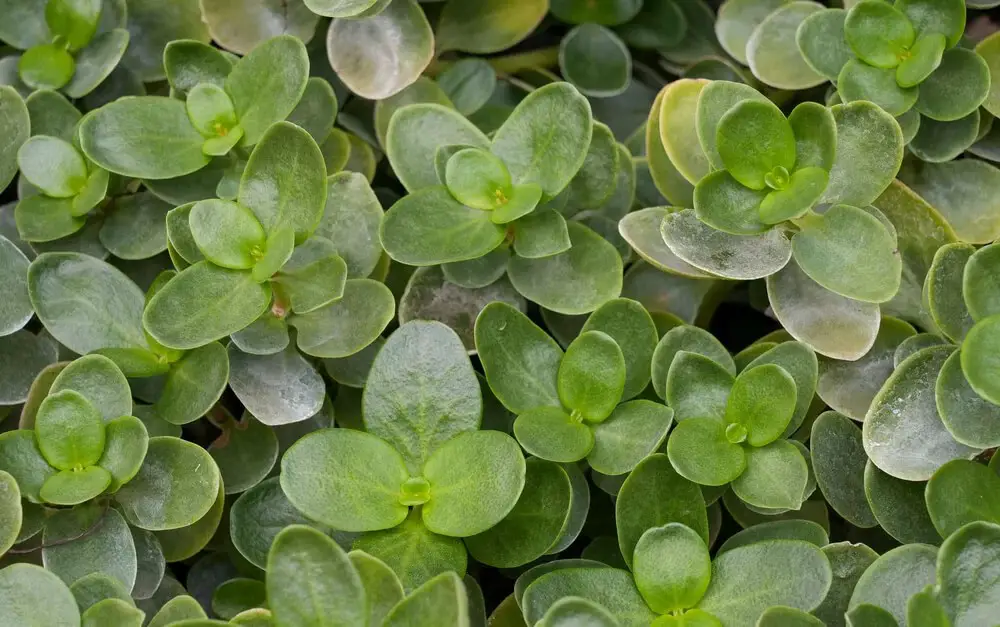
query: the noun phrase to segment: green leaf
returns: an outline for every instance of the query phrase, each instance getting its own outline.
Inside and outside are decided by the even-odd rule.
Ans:
[[[264,253],[266,236],[264,229],[252,211],[241,205],[223,200],[213,199],[198,202],[192,208],[188,219],[192,236],[202,255],[214,264],[225,268],[238,269],[250,269]]]
[[[602,331],[612,338],[621,349],[625,360],[626,376],[622,399],[626,400],[635,397],[648,385],[650,378],[650,364],[657,339],[656,328],[650,315],[640,303],[629,299],[621,298],[608,301],[589,316],[580,332]]]
[[[440,446],[428,459],[423,469],[423,476],[430,485],[430,498],[422,509],[422,518],[428,529],[435,533],[456,537],[467,537],[486,531],[501,521],[516,504],[525,482],[525,463],[519,448],[514,440],[505,434],[489,431],[461,433]]]
[[[588,331],[583,333],[570,344],[560,364],[557,380],[557,387],[561,403],[587,422],[599,423],[608,417],[621,398],[625,380],[625,363],[623,353],[614,339],[600,331]]]
[[[220,477],[218,469],[208,453],[197,445],[170,436],[150,437],[147,453],[139,473],[116,493],[115,498],[127,520],[137,527],[153,531],[176,529],[190,525],[202,518],[213,506],[219,492]]]
[[[337,358],[350,356],[360,351],[377,338],[394,317],[395,305],[392,293],[384,284],[370,279],[348,279],[345,284],[342,298],[311,312],[291,317],[289,321],[298,331],[297,345],[305,354],[326,358]]]
[[[199,347],[238,331],[249,325],[263,313],[269,302],[270,289],[255,282],[249,273],[221,268],[203,261],[188,268],[169,281],[150,301],[143,315],[143,326],[152,337],[165,346],[184,350]]]
[[[46,568],[57,575],[68,585],[92,573],[100,573],[113,578],[123,584],[126,591],[131,590],[135,581],[137,569],[136,551],[130,529],[120,514],[97,504],[90,504],[70,510],[60,510],[47,520],[43,536],[42,558]]]
[[[233,544],[241,556],[259,568],[265,568],[268,552],[276,535],[287,526],[296,524],[311,525],[320,529],[319,524],[310,521],[294,507],[284,494],[280,486],[278,477],[273,477],[263,481],[245,492],[234,502],[230,513],[231,521],[230,528]]]
[[[777,318],[791,335],[823,355],[836,359],[857,360],[869,353],[877,336],[880,318],[878,305],[850,299],[826,289],[804,273],[794,259],[781,270],[767,278],[767,289],[770,305]],[[839,388],[829,388],[834,395],[839,392]]]
[[[5,137],[0,147],[4,156],[0,163],[0,189],[5,189],[19,169],[16,158],[19,149],[29,138],[31,123],[28,110],[24,102],[15,90],[8,86],[0,86],[0,137]]]
[[[283,295],[290,302],[292,311],[299,314],[310,312],[341,298],[343,294],[347,276],[347,267],[345,261],[336,253],[333,243],[321,237],[312,237],[292,252],[292,239],[290,234],[287,239],[288,251],[292,256],[285,255],[281,261],[281,271],[274,275],[273,283],[281,288]],[[255,270],[261,267],[266,258],[258,264]],[[271,272],[270,267],[264,274]],[[279,242],[272,242],[273,247]],[[280,266],[277,262],[272,266]]]
[[[419,190],[404,197],[389,209],[381,226],[380,237],[383,246],[393,259],[402,263],[421,266],[475,259],[485,255],[497,247],[503,241],[505,230],[491,221],[489,212],[464,206],[453,198],[445,187],[437,186]]]
[[[476,321],[475,332],[476,345],[490,388],[505,407],[513,413],[519,414],[540,406],[559,407],[560,403],[557,388],[557,373],[563,353],[556,342],[514,307],[503,303],[492,303],[483,308]]]
[[[105,427],[101,415],[87,399],[77,392],[66,390],[48,395],[39,408],[35,423],[35,430],[39,449],[49,464],[59,470],[77,470],[96,464],[100,458],[105,446]]]
[[[943,423],[956,440],[964,444],[978,448],[992,448],[1000,437],[996,429],[997,420],[1000,416],[1000,409],[974,390],[963,371],[960,352],[955,352],[947,359],[938,376],[935,388],[937,407]]]
[[[885,553],[869,566],[857,583],[848,607],[852,610],[863,604],[873,605],[884,609],[900,624],[905,624],[906,606],[909,599],[914,595],[935,582],[935,566],[937,549],[931,546],[915,544],[895,548]]]
[[[902,87],[911,87],[919,84],[931,74],[939,65],[947,45],[944,35],[932,33],[920,35],[911,48],[909,57],[901,61],[896,71],[896,81]]]
[[[45,327],[60,343],[81,354],[104,348],[147,347],[140,320],[144,299],[141,291],[121,272],[109,264],[84,254],[66,252],[40,254],[32,263],[28,271],[28,287],[33,307]]]
[[[811,428],[810,447],[812,468],[818,485],[825,499],[836,512],[855,526],[869,528],[878,524],[866,497],[864,482],[864,470],[867,460],[863,447],[861,430],[850,420],[837,412],[827,411],[818,417]]]
[[[138,472],[141,466],[147,450],[149,437],[146,428],[140,420],[131,416],[123,416],[110,421],[106,425],[106,444],[97,465],[108,471],[112,478],[109,488],[113,492],[132,479]]]
[[[837,124],[837,151],[827,188],[820,202],[842,203],[862,207],[872,204],[889,186],[899,169],[903,154],[902,134],[898,124],[892,116],[880,107],[868,102],[851,102],[831,107],[832,112]],[[842,81],[838,86],[843,89]]]
[[[52,35],[61,37],[70,51],[76,51],[88,44],[97,30],[101,9],[101,2],[94,0],[55,0],[46,4],[45,11],[46,22]]]
[[[548,197],[553,197],[563,190],[583,164],[590,144],[593,125],[589,102],[567,83],[553,83],[534,91],[523,100],[494,135],[491,151],[505,162],[515,184],[537,183]]]
[[[977,109],[987,98],[990,87],[990,73],[986,61],[972,50],[956,46],[944,52],[940,64],[921,84],[920,94],[914,106],[921,114],[938,121],[952,121],[965,117]]]
[[[408,475],[402,457],[385,441],[367,433],[344,429],[325,429],[301,438],[286,453],[282,459],[281,485],[283,490],[295,507],[309,517],[344,531],[367,531],[394,527],[405,520],[408,508],[400,502],[400,490]]]
[[[333,242],[339,255],[347,263],[348,278],[363,278],[369,276],[375,268],[383,252],[377,236],[383,215],[382,206],[364,176],[350,172],[340,172],[328,178],[327,205],[315,234],[326,238]]]
[[[27,49],[18,61],[18,73],[20,80],[29,87],[35,89],[59,89],[66,85],[72,78],[75,70],[75,62],[73,58],[65,48],[52,44],[43,44]]]
[[[936,164],[924,164],[910,172],[901,173],[901,179],[918,194],[939,211],[948,224],[953,227],[958,240],[973,244],[987,244],[1000,236],[1000,221],[996,220],[994,190],[1000,183],[1000,170],[985,162],[973,159]]]
[[[439,50],[457,50],[479,54],[485,54],[502,51],[518,43],[535,30],[549,9],[548,3],[541,0],[530,0],[519,3],[510,3],[503,0],[454,0],[444,5],[435,34],[436,45]]]
[[[227,494],[239,494],[257,485],[268,476],[278,457],[278,440],[274,430],[246,412],[240,421],[230,420],[225,423],[223,434],[207,448],[219,468]]]
[[[396,94],[416,80],[431,60],[434,50],[434,37],[426,17],[417,3],[411,0],[381,3],[386,7],[375,15],[353,19],[334,19],[327,34],[327,54],[332,68],[351,91],[367,99],[380,100]]]
[[[747,280],[763,278],[779,270],[786,265],[792,254],[790,241],[776,228],[759,235],[734,235],[717,230],[701,222],[692,210],[687,209],[665,215],[659,231],[671,252],[683,261],[704,272],[732,279]]]
[[[708,588],[712,572],[711,562],[707,547],[701,537],[694,531],[679,523],[670,523],[662,527],[655,527],[645,532],[636,545],[632,566],[637,586],[644,599],[651,609],[662,614],[690,608],[698,603]]]
[[[482,59],[474,57],[469,57],[458,61],[443,71],[436,79],[439,86],[454,104],[456,109],[464,115],[471,115],[487,104],[496,87],[497,79],[497,73],[489,63]],[[440,44],[441,30],[443,26],[439,23],[438,44]]]
[[[811,14],[801,23],[796,32],[796,43],[805,61],[810,67],[829,80],[836,81],[843,66],[854,56],[847,43],[844,32],[847,11],[836,7]]]
[[[253,211],[269,235],[284,227],[294,229],[296,243],[304,242],[317,227],[324,211],[327,191],[325,161],[316,143],[306,131],[290,123],[278,121],[265,131],[253,151],[240,181],[238,202]]]
[[[917,543],[936,544],[940,538],[929,516],[925,502],[925,483],[906,481],[890,476],[869,461],[865,469],[865,491],[869,505],[880,526],[893,537],[904,543]]]
[[[226,387],[230,374],[229,358],[224,347],[219,342],[212,342],[185,353],[181,359],[172,364],[163,384],[162,392],[154,405],[157,415],[171,424],[180,425],[192,422],[205,415],[220,398]]]
[[[925,279],[928,307],[935,322],[944,334],[954,341],[960,342],[975,323],[963,298],[964,293],[974,298],[977,294],[975,290],[963,289],[963,280],[967,264],[976,251],[974,247],[963,243],[953,243],[941,247],[935,254],[934,259]],[[975,270],[969,268],[970,286],[976,275]],[[985,270],[985,266],[979,266],[980,271]]]
[[[39,496],[43,501],[51,504],[68,506],[77,505],[96,497],[107,489],[112,479],[110,474],[104,469],[97,466],[90,466],[77,470],[63,470],[46,479],[39,492]]]
[[[941,422],[935,403],[934,384],[943,365],[953,349],[945,346],[921,350],[899,365],[873,401],[864,423],[864,446],[869,456],[880,469],[895,477],[910,481],[926,480],[943,464],[953,459],[970,457],[979,451],[956,442]],[[974,335],[970,333],[966,341]]]
[[[935,527],[943,538],[947,538],[968,523],[982,521],[995,524],[1000,522],[1000,503],[996,497],[996,488],[1000,486],[1000,478],[993,470],[982,464],[966,460],[954,460],[945,464],[935,472],[927,484],[925,494],[928,512]]]
[[[238,121],[245,132],[243,146],[254,146],[263,140],[273,124],[285,119],[292,111],[301,98],[306,87],[309,65],[308,55],[302,40],[290,34],[284,34],[269,39],[257,46],[233,66],[225,81],[225,90],[232,99]]]
[[[766,191],[750,189],[734,178],[729,171],[720,170],[707,175],[698,182],[694,190],[694,209],[699,220],[714,229],[735,235],[753,235],[763,233],[771,226],[762,222],[762,203],[770,196]]]
[[[903,12],[891,5],[870,0],[866,0],[853,6],[847,15],[844,27],[846,40],[856,55],[867,64],[880,68],[895,68],[907,54],[916,37],[914,26]]]
[[[404,187],[411,192],[440,184],[434,163],[437,150],[444,146],[463,146],[479,148],[489,148],[489,141],[483,133],[457,112],[440,104],[425,104],[406,105],[392,115],[384,142],[388,158],[395,174]]]
[[[995,314],[1000,313],[1000,287],[994,278],[994,272],[1000,259],[1000,246],[991,244],[983,247],[971,254],[963,255],[967,260],[962,273],[962,295],[968,312],[966,318],[970,315],[972,319],[977,321]],[[972,251],[971,246],[965,250]]]
[[[85,218],[73,216],[73,201],[69,199],[57,199],[42,195],[28,196],[18,203],[15,209],[15,216],[18,233],[23,240],[33,242],[47,242],[67,237],[79,231],[86,223]]]
[[[766,98],[755,89],[746,84],[720,80],[709,82],[701,91],[697,101],[697,108],[696,119],[698,140],[714,169],[724,169],[725,167],[716,145],[716,135],[721,118],[736,105],[744,101],[750,100],[762,102],[767,102]]]
[[[744,369],[736,378],[727,400],[725,419],[727,423],[742,425],[746,430],[746,440],[749,445],[759,447],[771,443],[783,434],[795,411],[796,397],[796,388],[795,381],[787,371],[775,364],[765,364]]]
[[[963,527],[945,541],[938,555],[936,597],[952,625],[972,625],[978,622],[990,622],[997,592],[996,581],[989,573],[1000,545],[997,525],[983,522],[976,522]]]
[[[230,368],[229,385],[248,411],[266,424],[274,426],[302,421],[320,412],[325,394],[325,386],[315,367],[299,354],[294,347],[289,346],[278,352],[267,355],[254,355],[245,353],[231,344],[228,350]]]
[[[809,543],[792,540],[772,540],[734,549],[718,556],[713,563],[712,582],[697,607],[714,615],[726,624],[751,624],[769,607],[780,605],[807,611],[814,609],[823,601],[831,584],[832,574],[829,562],[819,548]]]
[[[0,621],[9,625],[55,624],[76,627],[80,625],[79,609],[70,590],[57,576],[34,564],[19,563],[10,565],[0,571]]]
[[[825,82],[825,78],[819,74],[808,64],[797,46],[791,44],[800,25],[810,16],[825,9],[822,5],[814,2],[798,1],[787,3],[770,12],[754,30],[747,41],[746,54],[748,65],[755,76],[767,85],[781,89],[799,90],[815,86]]]
[[[75,129],[82,116],[78,109],[63,95],[51,90],[37,90],[27,97],[24,102],[28,109],[31,129],[34,135],[45,135],[59,138],[68,141],[72,141]]]
[[[403,523],[391,529],[365,533],[354,542],[353,548],[371,554],[386,563],[399,577],[405,589],[412,590],[442,572],[453,571],[464,576],[467,563],[467,552],[460,539],[435,534],[427,530],[420,518],[419,510],[414,509]]]
[[[521,605],[526,623],[534,624],[543,617],[550,607],[565,596],[577,596],[585,598],[605,608],[624,625],[649,625],[656,616],[646,605],[634,583],[630,573],[615,568],[590,566],[586,567],[571,567],[544,574],[529,585],[523,595]]]
[[[522,447],[529,453],[542,459],[560,462],[576,462],[587,456],[593,448],[595,439],[590,427],[575,419],[559,408],[547,406],[541,406],[520,414],[514,423],[513,431]]]
[[[332,540],[321,532],[303,525],[290,525],[277,535],[268,555],[267,570],[270,575],[266,580],[268,605],[277,621],[290,625],[325,624],[365,624],[368,616],[365,591],[362,581],[345,552]]]
[[[733,375],[716,361],[699,353],[680,350],[671,364],[667,375],[664,396],[678,422],[694,418],[711,418],[721,420],[725,417],[728,398],[734,382]]]
[[[493,527],[477,535],[466,538],[466,544],[471,554],[479,561],[496,567],[507,568],[522,566],[546,554],[558,550],[560,541],[571,522],[576,498],[571,477],[566,468],[555,463],[536,458],[529,458],[525,463],[526,470],[523,490],[509,514]]]
[[[855,207],[837,204],[830,208],[824,214],[806,219],[800,232],[792,237],[792,247],[796,262],[805,274],[824,287],[843,296],[866,302],[885,302],[894,296],[899,287],[902,263],[893,237],[877,218]]]
[[[6,296],[0,305],[0,337],[9,335],[16,332],[25,326],[31,319],[34,313],[30,300],[27,281],[27,275],[29,267],[29,260],[19,248],[5,237],[0,236],[0,290]]]
[[[659,115],[656,121],[659,127],[659,141],[668,158],[664,160],[664,166],[670,163],[690,184],[695,184],[710,172],[711,165],[708,157],[704,150],[700,150],[698,117],[700,94],[710,81],[700,79],[681,79],[668,84],[657,98],[660,103]],[[658,139],[652,135],[647,143],[654,143]]]
[[[559,52],[559,64],[562,76],[586,95],[594,97],[609,97],[623,93],[631,80],[632,66],[631,54],[625,44],[613,31],[594,23],[583,23],[570,31],[561,41]]]
[[[209,157],[202,153],[203,138],[189,121],[184,102],[168,98],[143,96],[118,100],[102,107],[84,120],[80,127],[80,142],[83,151],[89,159],[106,170],[129,177],[153,179],[167,179],[182,176],[199,170],[209,162]]]
[[[0,548],[4,553],[12,547],[19,538],[23,522],[23,510],[20,491],[16,479],[10,474],[5,471],[0,470],[0,502],[3,506],[0,510]]]
[[[798,509],[802,503],[809,477],[809,469],[801,452],[788,440],[779,440],[759,448],[750,447],[746,449],[746,469],[739,477],[733,480],[732,485],[733,492],[742,500],[751,506],[774,509]]]
[[[453,625],[457,626],[469,624],[468,601],[463,583],[457,573],[447,572],[436,576],[418,587],[389,611],[383,624],[386,627],[403,627],[421,625]]]
[[[608,475],[619,475],[630,471],[642,460],[657,450],[666,438],[667,432],[672,422],[673,412],[670,408],[647,400],[635,400],[620,404],[607,419],[593,428],[594,445],[587,457],[588,464],[594,469]]]
[[[742,474],[747,467],[747,451],[727,438],[728,431],[724,423],[712,418],[693,418],[678,422],[668,440],[667,451],[670,462],[681,476],[702,485],[722,486],[732,481]],[[798,489],[798,496],[802,495],[802,489]]]
[[[232,101],[223,88],[212,83],[207,82],[198,84],[190,90],[185,101],[188,116],[194,126],[202,135],[211,140],[218,138],[225,137],[238,126],[238,122]],[[227,153],[228,149],[221,153]]]
[[[478,428],[482,411],[482,402],[479,387],[464,347],[456,334],[443,324],[436,322],[415,321],[406,324],[391,335],[373,363],[364,392],[363,407],[365,426],[367,430],[391,443],[402,455],[411,473],[416,476],[435,450],[456,434]]]
[[[513,225],[514,240],[513,247],[514,251],[519,258],[526,259],[538,259],[548,257],[565,252],[571,248],[572,244],[569,234],[567,221],[557,210],[549,208],[531,212]],[[505,212],[515,203],[509,203],[499,211]],[[497,212],[490,216],[495,220]],[[504,219],[515,214],[504,215]],[[515,194],[515,202],[519,200]]]
[[[908,147],[912,153],[922,160],[928,162],[939,162],[948,161],[955,158],[977,141],[980,124],[980,111],[976,109],[966,116],[957,120],[948,122],[941,122],[928,118],[923,118],[916,134],[911,140]]]
[[[0,458],[3,470],[12,476],[16,480],[22,496],[29,501],[34,503],[41,502],[39,491],[46,480],[55,474],[55,470],[50,466],[39,451],[33,431],[24,429],[10,431],[0,434],[0,451],[4,455]]]
[[[183,586],[180,594],[166,601],[155,614],[148,627],[166,627],[176,622],[207,618],[204,610],[199,603],[192,597],[183,593]]]
[[[117,198],[113,207],[105,217],[99,233],[100,242],[114,256],[122,259],[137,260],[148,259],[166,250],[168,244],[165,218],[174,206],[161,200],[149,192],[141,192],[137,194]],[[104,191],[100,194],[103,200]]]
[[[404,591],[401,583],[395,574],[384,562],[362,551],[355,550],[348,553],[348,557],[361,580],[365,593],[368,618],[369,624],[379,624],[393,607],[404,598]]]
[[[267,604],[265,584],[259,580],[244,578],[236,578],[225,582],[214,590],[211,601],[213,613],[223,619],[232,619],[241,612],[248,609],[253,609]]]
[[[778,108],[771,103],[754,100],[744,100],[730,109],[720,118],[716,134],[716,145],[723,164],[732,177],[745,186],[755,190],[767,189],[766,175],[779,167],[789,170],[795,165],[795,138],[790,125]]]
[[[163,63],[167,80],[174,89],[186,93],[201,83],[209,83],[224,88],[226,78],[232,70],[233,60],[221,50],[200,41],[182,39],[169,42],[163,51]]]
[[[621,291],[621,258],[612,244],[590,229],[574,221],[569,221],[567,225],[572,248],[564,252],[539,259],[529,259],[517,256],[511,258],[508,268],[508,275],[514,287],[520,294],[550,310],[560,313],[573,315],[591,312],[605,302],[618,297]]]
[[[705,330],[689,325],[681,325],[664,333],[654,350],[651,368],[653,386],[659,396],[665,399],[667,377],[674,361],[680,351],[685,351],[705,356],[718,364],[731,375],[736,375],[736,367],[728,351],[715,337]],[[683,420],[686,416],[677,418]]]
[[[70,143],[58,138],[41,135],[35,135],[22,145],[17,154],[18,164],[24,177],[33,185],[50,197],[67,198],[77,195],[85,184],[87,176],[87,166],[82,156]]]

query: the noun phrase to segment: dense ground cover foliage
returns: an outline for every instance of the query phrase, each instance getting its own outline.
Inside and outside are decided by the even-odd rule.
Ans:
[[[827,6],[803,0],[0,0],[0,627],[670,627],[996,627],[1000,620],[1000,167],[1000,40],[990,0],[847,0]]]

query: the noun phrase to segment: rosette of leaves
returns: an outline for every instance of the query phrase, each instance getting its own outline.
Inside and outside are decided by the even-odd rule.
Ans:
[[[392,260],[408,265],[423,266],[442,264],[446,278],[466,287],[482,287],[499,279],[506,272],[518,293],[556,312],[571,314],[588,313],[621,292],[621,259],[613,245],[585,225],[565,218],[588,206],[601,204],[614,191],[619,151],[609,128],[593,123],[589,102],[567,83],[553,83],[537,89],[522,100],[490,140],[458,112],[438,104],[414,104],[395,110],[388,127],[386,150],[392,168],[409,193],[388,209],[380,233],[381,243]]]
[[[517,309],[503,303],[490,303],[478,316],[475,328],[476,347],[490,388],[503,405],[516,416],[513,431],[519,443],[530,454],[545,460],[567,463],[586,459],[592,468],[609,475],[620,475],[628,472],[662,443],[673,421],[673,412],[659,403],[644,399],[631,400],[646,387],[649,355],[634,343],[622,343],[629,351],[628,358],[612,334],[623,337],[621,330],[633,322],[635,330],[644,328],[650,340],[655,337],[655,327],[649,315],[640,307],[613,323],[603,314],[605,307],[597,310],[584,326],[582,333],[570,343],[565,354],[556,342]]]
[[[878,304],[891,300],[901,284],[902,265],[894,231],[880,211],[869,206],[891,182],[901,163],[903,139],[895,119],[870,103],[854,103],[827,108],[815,103],[801,103],[788,117],[752,87],[732,82],[682,79],[667,86],[655,102],[649,121],[656,129],[647,133],[647,153],[658,153],[664,157],[649,161],[653,181],[666,196],[672,196],[677,172],[693,185],[692,208],[654,207],[628,214],[619,224],[620,233],[642,258],[664,271],[696,278],[718,277],[742,280],[768,278],[768,292],[776,315],[793,335],[825,354],[839,359],[858,359],[873,345],[874,332],[857,339],[852,331],[859,317],[870,326],[878,316]],[[827,305],[817,310],[829,319],[818,325],[816,312],[804,307],[821,298]],[[831,327],[838,331],[836,341],[827,336]],[[659,226],[659,238],[649,232]]]
[[[525,482],[525,461],[515,440],[503,432],[478,430],[482,415],[482,399],[478,381],[459,337],[442,323],[416,321],[402,325],[386,342],[372,364],[362,400],[363,431],[342,428],[318,430],[298,440],[282,457],[281,487],[291,503],[307,517],[339,530],[362,533],[353,545],[388,563],[410,589],[445,571],[465,572],[467,557],[461,539],[489,530],[503,519],[517,503]],[[416,560],[408,547],[425,546]]]
[[[613,568],[595,562],[580,564],[578,560],[556,561],[528,571],[518,579],[515,589],[527,625],[547,625],[574,624],[553,622],[562,612],[559,602],[567,597],[585,599],[603,610],[609,618],[591,624],[630,626],[693,624],[711,626],[753,626],[770,607],[783,606],[799,616],[817,608],[825,598],[833,580],[830,562],[819,546],[799,540],[767,540],[730,549],[711,559],[703,537],[684,524],[674,522],[649,528],[640,537],[631,556],[631,571]],[[749,588],[754,594],[738,594]]]
[[[324,162],[317,144],[307,132],[289,122],[273,124],[251,154],[239,186],[236,201],[206,200],[178,207],[168,214],[168,235],[181,271],[152,296],[143,315],[144,327],[157,342],[174,349],[190,350],[246,329],[268,312],[255,329],[244,334],[239,344],[257,354],[275,354],[288,344],[287,323],[298,327],[298,345],[306,352],[325,357],[344,357],[366,346],[382,331],[394,307],[386,288],[368,279],[348,279],[348,264],[337,251],[345,249],[315,232],[324,218],[328,189]],[[338,314],[346,314],[362,300],[372,316],[365,320],[338,320]],[[201,310],[200,319],[179,312]],[[378,329],[361,329],[373,325]]]
[[[193,173],[207,166],[213,157],[251,148],[263,138],[271,125],[286,118],[296,108],[306,88],[309,71],[308,55],[302,40],[290,35],[282,35],[263,42],[234,64],[222,53],[204,55],[192,54],[179,65],[173,57],[169,66],[176,82],[178,73],[185,71],[191,85],[184,84],[185,99],[151,96],[119,99],[103,106],[87,115],[80,127],[80,146],[89,159],[108,171],[128,177],[156,180],[174,178]]]
[[[806,18],[798,28],[796,39],[800,50],[809,64],[836,84],[838,92],[844,101],[867,100],[877,104],[894,116],[901,116],[913,108],[933,125],[937,122],[953,122],[974,113],[987,96],[990,85],[989,72],[985,61],[972,50],[957,46],[965,29],[965,4],[960,0],[937,0],[933,2],[916,2],[900,0],[892,4],[867,0],[856,4],[848,10],[830,9],[819,11]]]
[[[0,40],[22,52],[17,58],[17,85],[28,92],[41,89],[59,90],[71,98],[80,98],[90,93],[109,76],[122,59],[129,42],[129,32],[125,28],[125,11],[110,11],[105,15],[103,0],[50,0],[43,2],[28,0],[15,0],[4,5],[11,18],[0,29]]]
[[[437,574],[419,585],[406,586],[386,563],[361,550],[346,552],[327,536],[308,526],[291,525],[277,535],[268,555],[266,589],[269,617],[276,624],[333,624],[366,627],[430,626],[457,627],[467,626],[474,615],[463,578],[451,570]]]
[[[15,209],[15,218],[19,236],[26,242],[47,242],[63,238],[78,232],[86,225],[88,215],[99,211],[108,191],[110,177],[108,172],[88,159],[70,142],[55,136],[34,135],[23,144],[16,155],[22,179],[20,199]]]
[[[162,387],[155,398],[154,410],[159,417],[173,424],[184,424],[202,417],[220,398],[229,378],[230,364],[225,348],[216,341],[192,349],[168,349],[144,330],[141,319],[146,302],[161,290],[173,273],[166,273],[156,280],[145,295],[126,275],[106,262],[80,253],[65,252],[40,254],[27,269],[27,285],[33,308],[47,329],[62,345],[79,354],[95,353],[112,361],[116,370],[129,377],[142,378],[163,376]]]
[[[704,486],[730,486],[734,494],[750,506],[772,510],[798,510],[815,487],[810,485],[810,470],[804,453],[788,439],[802,423],[815,393],[818,366],[815,354],[807,345],[797,342],[785,342],[765,351],[736,374],[735,366],[728,353],[710,334],[694,327],[680,325],[664,335],[654,354],[654,376],[660,376],[656,389],[662,392],[678,423],[667,441],[667,455],[680,476]]]
[[[950,243],[938,249],[925,279],[923,292],[926,306],[940,334],[933,337],[937,345],[908,355],[901,354],[895,370],[873,401],[865,422],[865,447],[873,462],[888,474],[909,480],[927,480],[939,468],[954,459],[967,458],[1000,443],[1000,397],[997,393],[994,348],[997,341],[1000,297],[994,278],[1000,262],[1000,245],[994,243],[977,248],[967,243]],[[914,442],[920,442],[921,454],[914,458]],[[899,407],[905,407],[909,410],[896,417]]]
[[[55,377],[47,372],[40,375],[18,429],[0,434],[0,466],[16,480],[24,500],[48,507],[90,504],[76,516],[50,518],[48,536],[73,538],[73,530],[85,531],[108,513],[92,503],[113,504],[124,520],[136,527],[150,531],[164,531],[188,527],[203,518],[216,502],[221,488],[218,468],[208,453],[198,445],[168,436],[149,437],[145,424],[133,415],[131,391],[124,375],[109,359],[99,355],[87,355],[62,366]],[[54,561],[66,542],[58,542],[59,549],[45,549]],[[64,558],[68,568],[74,567],[72,556]]]

